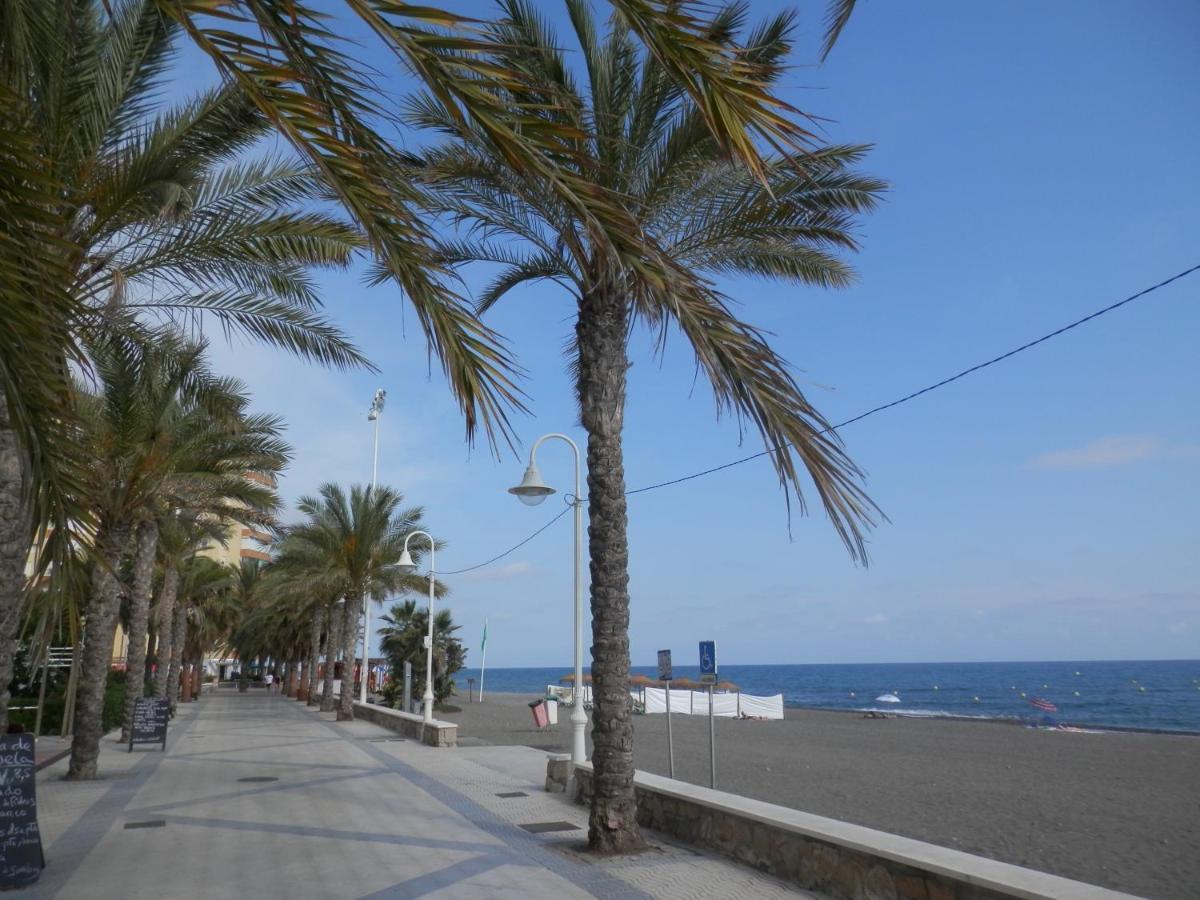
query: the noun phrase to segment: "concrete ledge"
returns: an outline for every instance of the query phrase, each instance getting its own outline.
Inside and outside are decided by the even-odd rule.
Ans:
[[[1009,900],[1129,900],[1129,895],[912,839],[638,771],[635,777],[639,824],[743,862],[803,887],[843,900]],[[575,802],[589,803],[594,767],[588,762],[574,766]]]
[[[354,702],[353,707],[355,716],[407,737],[417,739],[430,746],[437,747],[455,747],[457,743],[457,724],[438,720],[426,725],[421,715],[416,715],[374,704]]]

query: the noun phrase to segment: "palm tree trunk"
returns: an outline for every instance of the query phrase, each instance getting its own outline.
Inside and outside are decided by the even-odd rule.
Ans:
[[[353,669],[357,637],[358,612],[361,607],[361,597],[347,596],[343,613],[342,631],[343,675],[337,714],[337,721],[349,721],[354,719],[353,707],[354,697],[354,686]]]
[[[154,696],[171,698],[173,706],[173,695],[168,693],[171,682],[171,668],[174,644],[173,637],[176,600],[179,581],[179,570],[169,561],[165,570],[156,613],[156,630],[159,636],[156,657],[157,666],[154,685]]]
[[[129,646],[127,658],[125,706],[121,740],[128,742],[132,725],[135,701],[144,695],[146,652],[146,636],[153,572],[157,548],[157,524],[152,520],[140,523],[137,530],[133,580],[130,601],[130,617]]]
[[[74,719],[73,736],[67,780],[88,780],[96,778],[100,743],[103,736],[103,703],[107,679],[111,666],[115,627],[120,604],[120,584],[116,573],[128,542],[128,530],[123,528],[102,528],[95,547],[101,552],[93,566],[92,593],[84,628],[84,647]]]
[[[169,700],[172,711],[175,709],[180,685],[179,675],[181,670],[184,645],[186,639],[187,625],[186,607],[182,604],[177,604],[173,612],[170,663],[168,669],[165,695]]]
[[[8,719],[9,685],[13,676],[13,664],[20,613],[25,589],[25,566],[32,542],[32,523],[30,474],[28,457],[18,443],[16,434],[11,425],[10,415],[4,391],[0,387],[0,734],[7,733]]]
[[[629,689],[629,610],[627,520],[622,443],[627,362],[626,343],[628,324],[627,305],[603,290],[582,297],[577,321],[578,391],[582,423],[588,434],[587,448],[592,630],[593,719],[592,723],[594,780],[589,825],[589,848],[602,853],[630,852],[644,846],[637,824],[634,788],[633,735]]]
[[[329,617],[329,626],[326,642],[326,657],[324,681],[320,707],[321,712],[333,711],[335,707],[335,701],[333,697],[333,684],[337,655],[339,651],[342,618],[337,614],[336,605],[330,608]]]
[[[313,616],[312,629],[310,637],[310,657],[308,671],[308,684],[307,701],[308,705],[315,705],[319,703],[318,688],[318,677],[320,658],[322,631],[328,627],[328,607],[323,607]]]
[[[304,675],[306,684],[304,692],[304,698],[310,706],[316,701],[320,647],[320,641],[324,616],[323,610],[319,608],[314,611],[310,628],[310,636],[307,661]]]
[[[299,681],[300,660],[298,656],[294,656],[288,663],[288,677],[286,685],[286,696],[291,699],[296,697]]]

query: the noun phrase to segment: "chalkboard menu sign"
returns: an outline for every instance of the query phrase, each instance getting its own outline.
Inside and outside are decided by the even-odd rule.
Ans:
[[[45,864],[37,818],[36,791],[36,774],[34,740],[31,735],[0,735],[0,889],[16,888],[29,885],[37,881]]]
[[[164,751],[166,747],[167,729],[169,714],[169,702],[167,698],[143,697],[135,700],[132,728],[130,733],[129,752],[131,752],[135,743],[161,743]]]

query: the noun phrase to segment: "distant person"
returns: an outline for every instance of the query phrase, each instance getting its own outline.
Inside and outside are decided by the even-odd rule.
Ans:
[[[265,674],[263,679],[267,690],[270,694],[273,690],[274,675],[269,672]]]

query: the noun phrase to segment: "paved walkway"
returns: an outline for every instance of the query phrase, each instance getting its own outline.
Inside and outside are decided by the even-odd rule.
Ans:
[[[363,722],[341,724],[281,696],[221,691],[183,707],[171,728],[166,754],[150,744],[128,753],[110,738],[105,740],[99,782],[64,783],[65,759],[39,774],[39,808],[48,865],[39,884],[21,895],[36,898],[194,898],[199,897],[314,898],[666,898],[797,897],[797,892],[780,882],[727,861],[705,856],[650,834],[652,850],[633,857],[600,860],[579,852],[586,837],[586,811],[542,790],[545,752],[523,747],[428,748]],[[558,822],[575,828],[533,834],[519,826]]]

